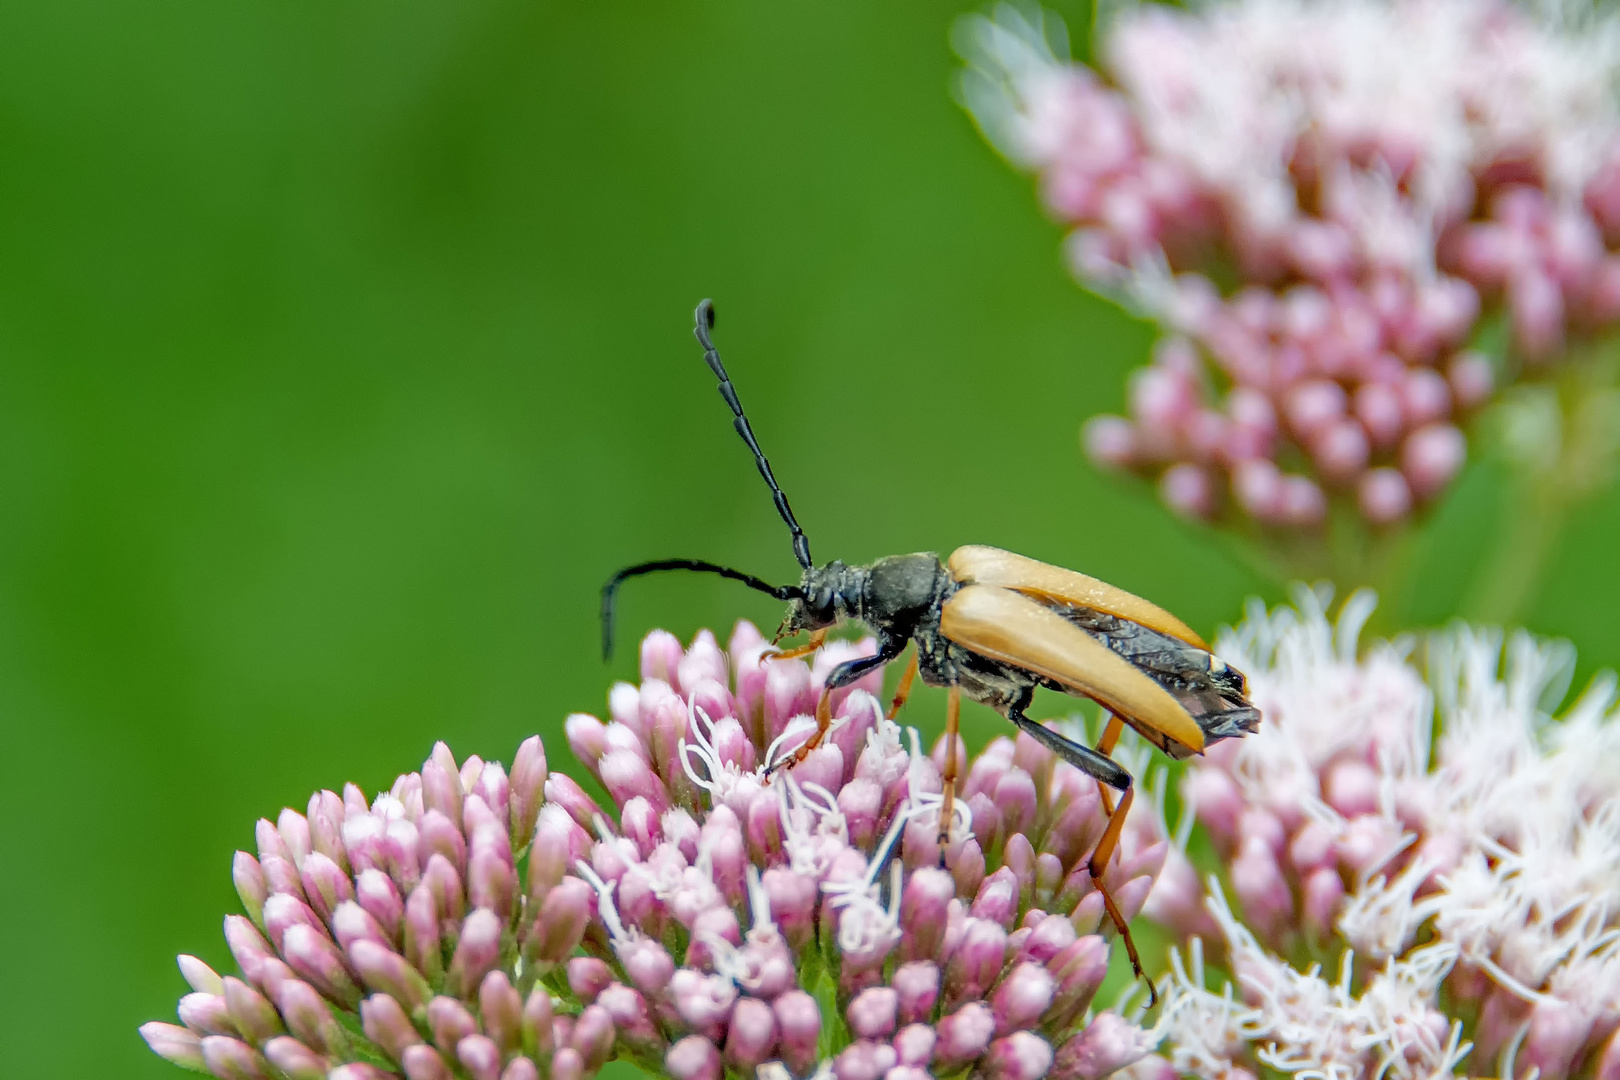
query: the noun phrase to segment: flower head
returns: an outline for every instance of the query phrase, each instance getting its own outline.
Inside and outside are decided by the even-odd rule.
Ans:
[[[968,61],[960,95],[988,137],[1014,162],[1039,174],[1047,207],[1070,227],[1069,260],[1084,282],[1144,309],[1166,332],[1152,364],[1132,377],[1128,417],[1094,417],[1084,439],[1096,461],[1158,477],[1162,497],[1177,512],[1207,519],[1235,510],[1264,525],[1301,528],[1321,524],[1332,496],[1348,500],[1374,525],[1398,521],[1445,490],[1468,454],[1460,425],[1504,377],[1560,358],[1567,339],[1612,326],[1620,316],[1620,21],[1567,5],[1520,6],[1501,0],[1230,0],[1185,8],[1150,3],[1122,8],[1104,28],[1102,72],[1071,62],[1056,19],[1007,6],[961,23],[957,44]],[[1506,369],[1469,346],[1499,312],[1514,343]]]
[[[1514,1075],[1514,1061],[1554,1080],[1594,1069],[1613,1056],[1613,1019],[1620,1010],[1620,794],[1614,763],[1620,732],[1613,676],[1601,677],[1556,721],[1552,714],[1567,691],[1574,656],[1566,644],[1461,626],[1418,640],[1357,645],[1372,597],[1353,595],[1331,624],[1324,596],[1301,589],[1293,605],[1268,612],[1259,605],[1218,647],[1249,673],[1252,697],[1269,721],[1259,734],[1213,751],[1184,774],[1182,793],[1215,842],[1228,884],[1200,889],[1184,853],[1173,851],[1149,912],[1183,936],[1200,935],[1220,945],[1239,988],[1220,996],[1207,989],[1196,942],[1188,965],[1177,962],[1163,1021],[1174,1067],[1212,1080],[1261,1065],[1303,1077],[1450,1076],[1467,1057],[1472,1075]],[[1331,982],[1302,958],[1336,954],[1338,974]]]
[[[834,698],[836,721],[828,740],[791,771],[766,772],[814,731],[813,708],[829,665],[766,659],[758,630],[740,623],[725,652],[706,631],[687,648],[658,631],[642,642],[642,683],[612,688],[608,722],[578,713],[565,724],[569,745],[611,800],[601,804],[565,774],[549,773],[538,737],[522,744],[509,775],[497,762],[456,761],[442,743],[423,766],[368,802],[357,787],[314,795],[306,812],[259,823],[257,856],[239,852],[234,873],[247,915],[227,917],[226,934],[242,976],[222,978],[190,956],[180,964],[194,991],[180,1002],[181,1026],[153,1023],[141,1030],[165,1058],[224,1077],[472,1077],[482,1080],[587,1077],[616,1056],[677,1078],[718,1078],[726,1070],[769,1077],[914,1078],[971,1070],[1008,1080],[1046,1075],[1100,1077],[1147,1054],[1157,1037],[1119,1014],[1089,1010],[1111,950],[1099,931],[1104,910],[1084,865],[1104,826],[1095,783],[1027,737],[998,740],[965,767],[940,866],[943,741],[931,756],[882,713],[870,681]],[[1128,918],[1141,906],[1163,854],[1140,850],[1132,834],[1107,871]]]

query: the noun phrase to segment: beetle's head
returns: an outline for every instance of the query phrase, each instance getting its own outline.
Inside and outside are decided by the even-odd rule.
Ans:
[[[866,574],[864,568],[848,566],[837,560],[823,566],[806,568],[799,589],[800,595],[793,598],[782,632],[786,637],[802,631],[809,632],[833,627],[843,617],[860,618]]]

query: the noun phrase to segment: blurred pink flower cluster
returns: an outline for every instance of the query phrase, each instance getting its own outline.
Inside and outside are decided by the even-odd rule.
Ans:
[[[641,644],[642,683],[613,686],[608,722],[581,713],[567,718],[566,737],[580,763],[612,798],[605,806],[565,774],[549,771],[537,736],[520,747],[511,772],[475,757],[458,764],[442,743],[423,766],[368,803],[358,788],[316,793],[307,809],[258,823],[258,856],[238,852],[233,875],[247,914],[226,917],[226,936],[241,977],[222,977],[193,956],[179,960],[193,991],[180,1001],[180,1025],[152,1022],[141,1033],[162,1057],[227,1080],[450,1080],[576,1080],[618,1057],[679,1080],[719,1080],[724,1075],[902,1080],[968,1073],[996,1080],[1097,1080],[1143,1057],[1157,1038],[1120,1013],[1091,1011],[1112,950],[1086,861],[1106,825],[1095,783],[1027,737],[998,740],[974,760],[958,745],[964,783],[950,822],[946,864],[938,865],[944,744],[923,755],[916,734],[887,721],[875,697],[881,675],[833,695],[835,726],[828,741],[793,769],[768,777],[765,768],[809,737],[822,679],[836,661],[871,651],[872,642],[829,644],[816,661],[767,660],[759,631],[741,622],[724,652],[706,630],[685,650],[672,635],[655,631]],[[1117,851],[1106,878],[1128,918],[1142,906],[1168,846],[1130,834]]]
[[[1578,25],[1501,0],[1228,0],[1188,9],[1152,4],[1123,7],[1100,32],[1107,77],[1071,61],[1057,20],[1008,5],[960,24],[961,96],[987,136],[1014,162],[1039,174],[1047,207],[1074,230],[1067,244],[1072,267],[1088,285],[1132,301],[1166,330],[1151,365],[1133,374],[1126,417],[1094,417],[1084,443],[1097,462],[1157,477],[1163,499],[1182,514],[1210,519],[1233,507],[1262,525],[1301,528],[1321,523],[1331,498],[1344,498],[1375,526],[1397,522],[1446,489],[1468,454],[1461,423],[1492,396],[1499,372],[1468,344],[1482,322],[1501,314],[1512,330],[1508,372],[1555,363],[1569,337],[1608,328],[1620,317],[1620,117],[1613,92],[1620,74],[1620,35],[1614,22],[1591,15]]]
[[[1389,1075],[1412,1078],[1454,1074],[1539,1078],[1620,1077],[1620,773],[1620,727],[1613,676],[1600,677],[1557,721],[1551,716],[1568,689],[1574,656],[1566,645],[1478,631],[1461,626],[1423,641],[1424,671],[1406,657],[1416,641],[1357,646],[1372,596],[1357,593],[1330,625],[1322,598],[1302,589],[1293,608],[1252,608],[1246,623],[1217,643],[1223,657],[1249,673],[1252,699],[1267,717],[1261,732],[1214,748],[1182,777],[1182,795],[1214,841],[1235,905],[1230,907],[1216,879],[1203,890],[1180,845],[1173,848],[1145,912],[1194,945],[1190,966],[1176,961],[1161,1023],[1173,1068],[1211,1080],[1256,1074],[1261,1066],[1301,1077]],[[1202,949],[1215,945],[1238,982],[1238,995],[1214,993],[1203,984]],[[1334,958],[1327,978],[1286,958]]]

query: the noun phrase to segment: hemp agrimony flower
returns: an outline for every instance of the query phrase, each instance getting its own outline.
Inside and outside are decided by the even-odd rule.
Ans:
[[[607,722],[581,713],[567,718],[565,734],[580,764],[611,798],[602,805],[565,773],[550,773],[538,737],[521,745],[510,772],[472,757],[458,764],[442,743],[424,765],[369,802],[354,785],[258,825],[258,854],[237,853],[234,875],[247,914],[227,917],[226,935],[242,975],[223,978],[190,956],[180,966],[193,991],[180,1002],[181,1025],[150,1023],[141,1032],[159,1055],[220,1077],[574,1080],[619,1057],[679,1080],[741,1075],[909,1080],[968,1072],[1004,1080],[1053,1076],[1096,1080],[1146,1055],[1157,1038],[1118,1013],[1090,1011],[1111,953],[1086,859],[1106,824],[1095,783],[1027,737],[998,740],[965,768],[944,867],[938,864],[944,743],[925,756],[916,733],[889,721],[874,696],[881,673],[833,695],[835,726],[826,743],[788,772],[765,774],[815,730],[814,707],[827,670],[874,643],[828,645],[813,668],[798,660],[770,660],[757,629],[741,622],[724,652],[706,631],[687,649],[661,631],[641,643],[642,683],[613,686]],[[1130,832],[1105,875],[1127,918],[1142,906],[1168,847]]]

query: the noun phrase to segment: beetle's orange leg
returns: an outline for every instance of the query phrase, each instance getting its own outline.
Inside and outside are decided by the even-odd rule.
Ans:
[[[806,644],[785,650],[770,649],[765,651],[760,658],[761,663],[767,660],[786,660],[802,658],[811,655],[822,647],[829,631],[824,628],[812,632]]]
[[[1123,720],[1116,714],[1109,712],[1107,723],[1096,747],[1097,752],[1105,756],[1110,756],[1123,730]],[[1105,783],[1100,778],[1097,782],[1100,799],[1106,814],[1112,817],[1114,810],[1113,794]]]
[[[913,683],[918,673],[918,661],[915,650],[908,665],[901,676],[895,695],[886,714],[886,719],[892,720],[904,705],[909,697]]]
[[[818,700],[816,712],[817,727],[810,737],[791,754],[779,760],[767,769],[767,778],[781,769],[798,764],[823,742],[832,724],[830,696],[834,690],[852,684],[871,672],[879,669],[897,657],[905,645],[905,641],[882,640],[877,654],[846,661],[828,673]]]
[[[1151,1007],[1157,1004],[1156,989],[1146,978],[1128,926],[1104,882],[1104,874],[1117,846],[1122,829],[1133,800],[1133,785],[1124,789],[1116,811],[1112,815],[1102,837],[1098,842],[1088,863],[1088,870],[1093,883],[1102,897],[1105,909],[1122,938],[1134,973],[1148,984]]]
[[[946,851],[950,843],[954,810],[955,789],[959,766],[957,750],[961,693],[960,686],[952,685],[948,690],[946,724],[945,728],[946,752],[942,780],[942,799],[939,812],[938,833],[939,856],[941,868],[945,863]]]
[[[1097,780],[1122,792],[1120,801],[1088,862],[1088,872],[1103,901],[1106,910],[1124,942],[1134,974],[1148,984],[1151,1008],[1157,1004],[1156,990],[1144,972],[1128,926],[1104,881],[1103,874],[1116,847],[1133,798],[1133,784],[1129,773],[1105,754],[1086,746],[1075,743],[1023,714],[1033,693],[1026,691],[1024,698],[1008,708],[1007,715],[1018,727],[1064,759]]]

